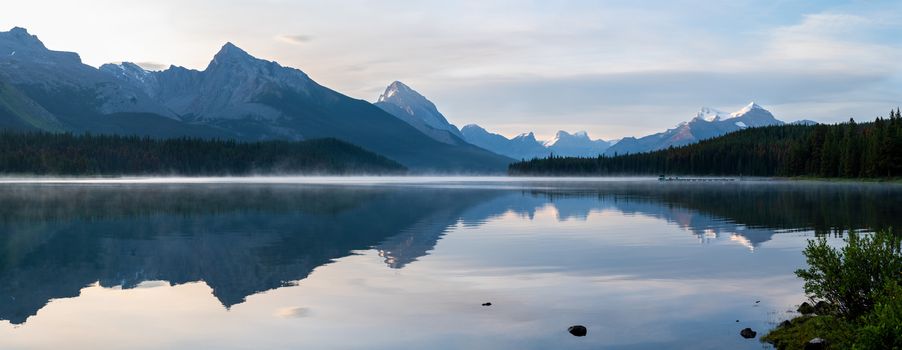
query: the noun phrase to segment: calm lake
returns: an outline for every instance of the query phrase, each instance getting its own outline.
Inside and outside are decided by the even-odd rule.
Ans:
[[[0,349],[269,349],[762,349],[758,339],[741,339],[738,331],[749,326],[761,335],[792,313],[803,299],[802,284],[792,271],[805,265],[802,251],[809,238],[824,234],[838,245],[843,231],[902,226],[902,185],[758,181],[675,183],[646,179],[413,178],[211,178],[207,179],[55,180],[0,180]],[[576,323],[588,327],[587,337],[573,337],[566,329]]]

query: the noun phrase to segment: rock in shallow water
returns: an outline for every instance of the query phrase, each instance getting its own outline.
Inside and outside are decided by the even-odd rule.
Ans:
[[[758,333],[754,331],[750,328],[745,328],[740,331],[740,335],[744,338],[748,339],[755,338],[757,334]]]
[[[587,329],[585,326],[579,325],[575,325],[568,328],[569,333],[575,336],[580,337],[587,335]]]

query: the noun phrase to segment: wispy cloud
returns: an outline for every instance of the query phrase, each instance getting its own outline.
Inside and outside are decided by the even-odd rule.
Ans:
[[[296,34],[294,35],[281,35],[276,38],[279,40],[291,44],[298,45],[306,43],[312,41],[313,37],[309,35]]]
[[[169,65],[161,63],[155,62],[136,62],[135,64],[147,70],[154,71],[159,71],[167,69]]]
[[[310,315],[310,309],[303,307],[285,307],[287,308],[282,308],[276,311],[275,315],[279,317],[286,318],[299,318],[306,317]]]

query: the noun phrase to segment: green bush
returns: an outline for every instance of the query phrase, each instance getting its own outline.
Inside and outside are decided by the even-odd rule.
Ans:
[[[805,291],[811,299],[825,301],[828,305],[820,308],[817,316],[801,316],[794,319],[789,325],[772,330],[761,340],[772,344],[778,349],[804,349],[805,343],[814,338],[826,339],[830,349],[876,350],[881,349],[902,349],[902,238],[887,230],[865,235],[850,233],[841,250],[829,246],[824,238],[811,240],[804,252],[809,268],[796,271],[797,276],[805,280]]]
[[[796,274],[805,281],[804,290],[814,300],[823,300],[832,305],[839,315],[850,319],[854,319],[872,310],[877,300],[884,292],[883,287],[891,282],[902,283],[902,237],[895,235],[890,231],[881,231],[873,234],[865,234],[849,233],[845,246],[838,250],[828,245],[825,237],[810,241],[804,253],[810,268],[797,270]]]
[[[873,312],[862,318],[861,322],[862,326],[857,330],[858,340],[853,348],[862,350],[895,349],[902,349],[902,286],[896,283],[887,284],[885,294],[875,306]]]

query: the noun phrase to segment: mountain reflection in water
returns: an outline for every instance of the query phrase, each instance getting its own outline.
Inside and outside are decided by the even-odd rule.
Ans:
[[[145,281],[166,281],[174,285],[203,280],[225,308],[244,302],[249,295],[298,283],[318,267],[363,250],[377,250],[388,268],[401,269],[429,253],[450,227],[477,227],[497,216],[512,214],[531,219],[538,210],[553,207],[559,221],[584,220],[590,213],[610,211],[665,220],[694,234],[703,242],[727,237],[752,249],[783,231],[811,230],[823,234],[901,225],[902,219],[892,211],[901,204],[898,188],[881,186],[771,184],[767,185],[717,184],[674,186],[640,182],[560,186],[525,186],[514,190],[487,185],[452,188],[437,186],[339,186],[238,184],[196,185],[6,185],[0,189],[0,298],[0,319],[22,325],[52,299],[76,297],[84,287],[97,283],[104,287],[134,288]]]

